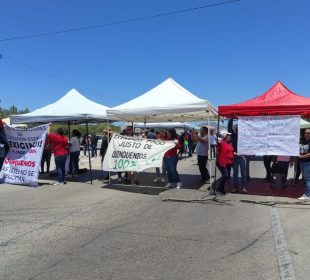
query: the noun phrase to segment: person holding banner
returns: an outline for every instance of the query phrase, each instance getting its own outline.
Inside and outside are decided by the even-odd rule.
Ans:
[[[1,119],[0,120],[0,171],[1,169],[3,164],[6,156],[9,150],[9,146],[6,139],[3,127],[3,123]]]
[[[300,164],[303,177],[305,184],[306,189],[305,193],[302,197],[298,198],[298,200],[305,201],[310,201],[310,129],[306,129],[304,132],[303,139],[300,144],[300,156],[298,157],[300,161]]]
[[[162,166],[162,176],[159,167],[156,168],[156,178],[152,181],[155,183],[160,182],[165,183],[166,179],[167,170],[164,163],[163,161]],[[161,140],[166,140],[167,138],[167,132],[165,130],[161,130],[157,138]]]
[[[51,133],[48,136],[53,148],[54,154],[58,181],[53,184],[54,185],[64,185],[65,173],[65,166],[68,154],[68,150],[69,146],[68,138],[64,135],[64,130],[60,127],[57,132],[57,134]]]
[[[208,133],[208,128],[206,127],[201,127],[200,132],[200,136],[197,135],[196,138],[197,144],[196,148],[196,152],[198,160],[198,164],[201,175],[201,181],[203,184],[211,182],[210,181],[210,175],[208,170],[206,166],[208,161],[209,146]]]
[[[175,129],[169,129],[168,133],[167,134],[167,140],[172,140],[176,142],[176,146],[165,153],[163,160],[164,160],[164,164],[167,170],[168,179],[168,183],[165,187],[165,188],[169,188],[171,187],[173,183],[178,183],[177,184],[176,188],[179,189],[183,186],[180,180],[180,177],[177,170],[178,157],[178,153],[177,150],[182,148],[182,143],[178,140],[177,136],[176,131]]]
[[[69,175],[76,178],[78,176],[79,166],[80,146],[80,141],[81,133],[76,129],[75,128],[72,132],[72,137],[71,137],[69,145],[70,145],[69,152],[70,152],[69,171]],[[74,174],[73,171],[73,167],[74,169]]]
[[[246,157],[238,154],[238,126],[237,124],[233,125],[233,119],[230,119],[228,123],[228,132],[231,133],[233,146],[235,155],[233,166],[233,186],[232,191],[233,193],[237,192],[238,188],[239,181],[238,177],[239,173],[239,169],[240,167],[241,179],[241,189],[242,193],[247,193],[247,187],[246,189],[247,182],[246,165],[247,165],[246,161]]]
[[[45,143],[42,156],[41,163],[41,170],[40,174],[44,174],[44,167],[46,161],[46,163],[47,171],[45,172],[49,173],[50,169],[50,165],[52,153],[52,146],[47,136],[45,142]]]

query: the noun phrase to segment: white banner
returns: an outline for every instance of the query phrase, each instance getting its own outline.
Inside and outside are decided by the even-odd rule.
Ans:
[[[164,153],[177,145],[174,141],[168,141],[138,138],[119,135],[114,135],[111,140],[108,147],[103,163],[103,170],[108,171],[122,172],[123,171],[135,171],[139,172],[152,167],[161,167]]]
[[[238,117],[238,154],[243,155],[272,155],[295,156],[299,155],[300,118],[301,116],[264,116],[260,117]]]
[[[5,125],[4,129],[7,141],[10,149],[6,157],[0,173],[1,182],[12,184],[18,184],[36,186],[38,185],[37,181],[39,173],[39,169],[45,142],[48,125],[44,125],[29,129],[18,129]]]

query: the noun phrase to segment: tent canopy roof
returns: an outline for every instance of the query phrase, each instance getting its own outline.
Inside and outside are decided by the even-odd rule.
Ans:
[[[207,118],[206,110],[209,110],[213,117],[217,116],[217,110],[211,103],[206,100],[201,99],[191,93],[176,82],[171,78],[169,78],[149,91],[127,102],[113,108],[107,111],[109,118],[111,117],[117,119],[126,121],[147,122],[176,121],[185,121],[205,119]]]
[[[55,102],[26,114],[19,115],[15,115],[11,116],[11,123],[37,123],[60,122],[70,122],[68,121],[84,122],[86,119],[90,121],[102,120],[106,120],[106,112],[109,108],[105,106],[101,105],[90,100],[81,94],[75,89],[71,89],[68,93]]]
[[[276,115],[300,115],[303,117],[310,117],[310,98],[304,97],[297,94],[291,91],[279,81],[278,81],[265,93],[257,97],[238,104],[219,106],[219,115],[226,117],[249,116]]]

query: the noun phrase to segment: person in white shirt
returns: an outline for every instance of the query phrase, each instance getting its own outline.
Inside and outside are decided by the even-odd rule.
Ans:
[[[80,146],[80,142],[79,140],[81,136],[81,134],[78,130],[74,129],[72,132],[72,136],[70,140],[70,146],[69,150],[70,154],[69,169],[69,175],[73,175],[71,176],[76,177],[78,176],[79,164]],[[74,168],[74,172],[73,174],[73,170]]]

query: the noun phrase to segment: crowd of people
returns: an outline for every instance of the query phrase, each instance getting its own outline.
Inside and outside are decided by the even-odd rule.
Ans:
[[[208,131],[208,127],[201,127],[199,131],[186,129],[179,136],[175,129],[165,129],[144,131],[136,135],[132,126],[128,126],[122,131],[123,135],[134,137],[142,137],[150,139],[159,139],[167,141],[174,141],[175,146],[164,154],[161,168],[156,168],[153,183],[166,183],[165,188],[183,188],[177,166],[179,160],[185,157],[191,157],[196,154],[202,184],[210,183],[211,176],[207,166],[209,160],[216,158],[216,165],[221,175],[217,188],[218,193],[225,195],[227,191],[227,186],[230,182],[232,170],[232,184],[231,191],[247,193],[247,185],[250,178],[249,164],[251,157],[238,154],[238,125],[229,120],[227,130],[223,130],[216,133],[212,130]],[[49,173],[52,154],[54,155],[57,177],[57,181],[53,185],[61,185],[65,184],[67,158],[69,158],[68,176],[76,178],[79,173],[79,162],[81,146],[85,157],[89,148],[92,157],[97,157],[98,135],[82,135],[76,128],[72,131],[70,139],[65,135],[63,128],[59,128],[56,133],[48,132],[42,156],[40,174]],[[265,182],[273,183],[278,174],[282,185],[286,185],[289,167],[295,166],[294,183],[298,181],[301,174],[305,183],[306,191],[300,200],[310,200],[310,129],[301,130],[300,145],[300,153],[299,157],[265,155],[263,159],[266,175]],[[0,121],[0,169],[2,165],[9,150],[9,146],[6,139],[1,119]],[[139,185],[138,172],[118,172],[118,183],[123,183]],[[113,134],[111,130],[104,130],[99,154],[101,158],[101,165],[106,154],[110,140]],[[110,180],[110,172],[103,171],[102,176],[104,180]]]

